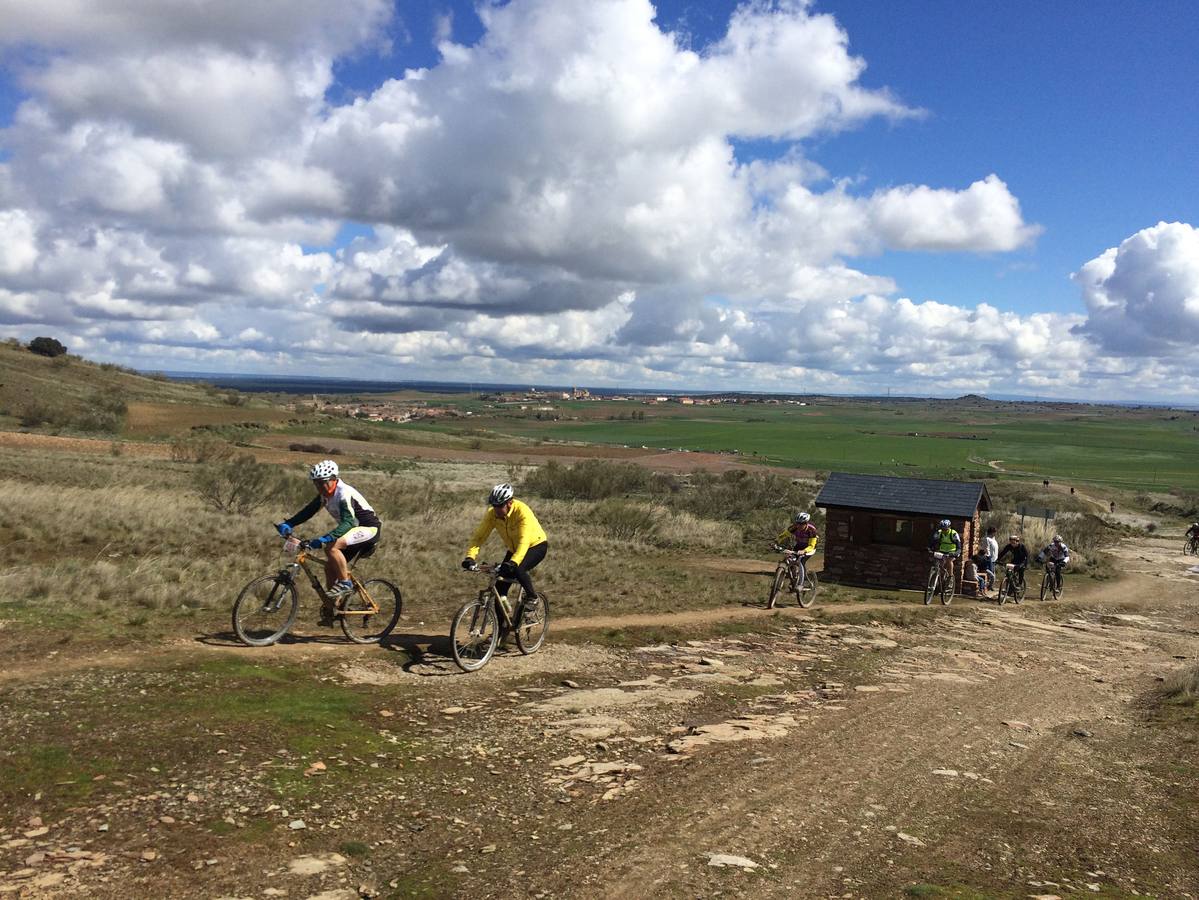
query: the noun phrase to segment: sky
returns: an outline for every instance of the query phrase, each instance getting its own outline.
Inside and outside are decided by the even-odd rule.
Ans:
[[[1008,3],[670,0],[398,0],[0,0],[0,336],[54,336],[86,358],[157,370],[810,393],[989,394],[1100,400],[1199,402],[1199,382],[1189,376],[1199,335],[1199,23],[1187,2]]]

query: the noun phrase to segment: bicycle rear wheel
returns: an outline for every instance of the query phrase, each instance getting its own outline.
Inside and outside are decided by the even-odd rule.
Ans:
[[[456,613],[451,623],[451,648],[455,663],[465,672],[472,672],[482,668],[493,656],[499,640],[499,627],[495,610],[491,603],[481,599],[466,602]]]
[[[776,606],[777,597],[781,589],[786,576],[786,571],[785,566],[779,565],[776,569],[769,593],[766,605],[766,609],[772,609]]]
[[[341,628],[346,637],[353,642],[362,644],[377,643],[394,628],[402,613],[402,597],[398,587],[385,579],[372,579],[362,583],[363,589],[379,610],[368,615],[361,612],[372,608],[364,595],[358,590],[345,597],[338,607]]]
[[[547,596],[541,592],[536,600],[522,599],[518,609],[514,629],[516,642],[521,653],[526,655],[536,652],[543,644],[547,635],[550,616],[550,606]]]
[[[929,574],[928,583],[925,590],[923,601],[925,605],[929,605],[933,597],[937,592],[939,584],[939,569],[934,566]]]
[[[294,584],[277,574],[260,577],[247,584],[238,595],[232,610],[232,627],[239,640],[246,645],[259,647],[271,645],[283,637],[293,625],[298,611],[298,594]]]

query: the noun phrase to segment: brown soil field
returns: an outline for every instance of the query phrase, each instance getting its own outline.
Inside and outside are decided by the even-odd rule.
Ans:
[[[293,418],[295,414],[284,409],[226,406],[204,406],[196,404],[182,404],[143,402],[133,402],[128,404],[125,427],[125,433],[131,437],[168,436],[187,433],[193,426],[210,426],[233,425],[241,423],[274,423]]]

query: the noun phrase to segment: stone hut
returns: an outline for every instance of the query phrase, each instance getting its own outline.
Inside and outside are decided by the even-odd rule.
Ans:
[[[962,537],[964,555],[974,554],[980,542],[980,514],[993,509],[984,483],[836,473],[831,473],[814,503],[826,510],[823,579],[842,583],[897,588],[923,589],[929,566],[927,547],[939,520],[947,518]]]

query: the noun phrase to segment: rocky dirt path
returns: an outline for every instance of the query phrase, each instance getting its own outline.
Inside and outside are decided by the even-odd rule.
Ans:
[[[1085,593],[1070,582],[1063,602],[999,608],[979,603],[909,625],[768,618],[761,609],[707,611],[679,624],[731,613],[763,617],[762,633],[621,650],[553,641],[535,657],[504,654],[474,676],[460,675],[437,653],[401,665],[380,649],[308,641],[260,652],[177,644],[161,648],[165,670],[138,654],[88,672],[29,670],[2,697],[14,720],[0,723],[9,745],[31,742],[70,710],[70,696],[108,678],[141,703],[169,701],[205,659],[252,660],[254,670],[286,665],[291,680],[303,669],[334,693],[351,691],[371,709],[365,725],[384,751],[364,755],[344,743],[285,750],[282,736],[237,732],[181,726],[197,752],[185,764],[124,765],[130,793],[86,799],[50,816],[40,791],[0,818],[0,896],[316,897],[349,900],[355,896],[596,897],[863,897],[921,896],[1056,897],[1199,896],[1196,727],[1159,715],[1153,696],[1159,680],[1199,658],[1198,572],[1170,538],[1116,548],[1124,579]],[[369,792],[349,780],[372,758]],[[302,792],[272,794],[289,771]],[[117,726],[103,741],[128,740]]]

